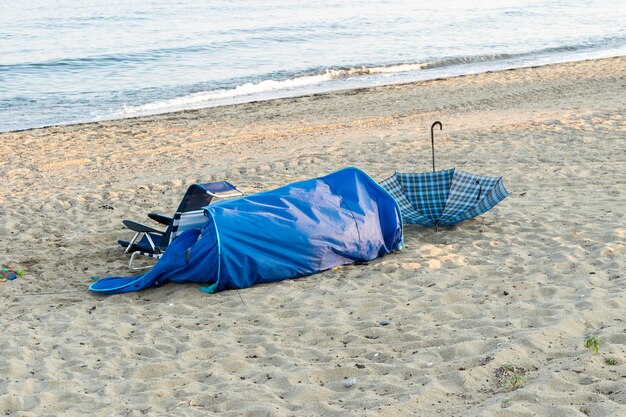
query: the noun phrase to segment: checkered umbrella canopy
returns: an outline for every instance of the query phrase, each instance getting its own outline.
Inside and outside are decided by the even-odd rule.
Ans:
[[[380,183],[396,200],[400,208],[404,224],[418,224],[426,226],[448,226],[475,217],[487,211],[508,196],[501,178],[478,176],[454,169],[425,173],[397,173]]]

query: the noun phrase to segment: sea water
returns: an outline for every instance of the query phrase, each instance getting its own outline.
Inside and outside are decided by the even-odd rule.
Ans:
[[[129,117],[359,87],[397,83],[502,69],[626,54],[626,0],[515,0],[499,1],[441,0],[312,1],[290,0],[210,0],[206,1],[178,0],[23,0],[0,2],[0,131]]]

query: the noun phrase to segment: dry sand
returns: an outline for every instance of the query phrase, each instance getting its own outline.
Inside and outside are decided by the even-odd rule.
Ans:
[[[207,416],[626,416],[626,151],[626,58],[572,63],[170,114],[143,118],[0,134],[0,262],[28,270],[26,277],[0,284],[0,414],[15,416]],[[88,293],[89,276],[128,275],[127,259],[114,241],[130,236],[121,219],[145,220],[148,211],[172,212],[189,183],[226,179],[251,193],[328,173],[347,165],[359,166],[379,181],[396,171],[429,171],[430,163],[429,125],[440,119],[445,129],[438,134],[438,168],[456,167],[479,174],[503,177],[511,196],[491,212],[441,232],[414,226],[405,228],[406,249],[366,265],[338,268],[307,278],[208,295],[189,285],[170,285],[141,292],[105,297]],[[583,345],[589,334],[600,339],[597,355]]]

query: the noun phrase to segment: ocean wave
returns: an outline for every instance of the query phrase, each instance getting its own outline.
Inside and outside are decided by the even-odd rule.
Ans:
[[[194,93],[170,99],[157,101],[134,106],[126,105],[114,113],[115,117],[128,117],[159,112],[200,107],[204,104],[220,100],[233,99],[240,97],[252,96],[261,94],[282,92],[309,87],[352,77],[389,74],[422,70],[423,64],[417,63],[407,63],[382,66],[361,66],[341,68],[332,68],[303,71],[299,75],[291,74],[282,79],[274,79],[276,74],[265,75],[267,79],[256,82],[248,82],[229,88],[224,88]]]
[[[113,113],[115,117],[132,116],[151,113],[191,108],[207,103],[218,100],[255,95],[265,93],[269,93],[314,85],[332,80],[332,76],[328,73],[309,75],[282,80],[264,80],[257,83],[250,82],[231,88],[200,92],[194,93],[180,97],[133,106],[126,105],[121,109]]]
[[[454,57],[446,57],[422,63],[420,69],[424,70],[461,65],[496,62],[500,61],[543,56],[553,54],[557,54],[581,52],[601,48],[609,48],[623,46],[626,42],[626,37],[609,37],[583,43],[555,47],[551,47],[517,53],[504,53]]]
[[[262,96],[274,98],[285,96],[285,92],[296,91],[304,92],[307,88],[328,85],[334,82],[371,76],[388,76],[399,75],[403,73],[414,73],[464,65],[485,64],[518,60],[531,57],[538,57],[553,54],[582,51],[594,48],[596,43],[591,48],[588,44],[570,45],[550,48],[514,54],[501,53],[471,56],[447,57],[421,62],[397,63],[386,65],[320,68],[303,71],[297,74],[281,73],[267,74],[258,81],[251,81],[242,83],[229,88],[210,89],[206,91],[196,92],[169,99],[155,101],[139,105],[126,105],[112,114],[113,118],[128,117],[197,108],[213,105],[218,105],[233,100],[246,101],[245,98],[251,99],[258,98]],[[624,37],[605,39],[604,45],[623,43]],[[321,88],[314,91],[329,91],[333,88]]]

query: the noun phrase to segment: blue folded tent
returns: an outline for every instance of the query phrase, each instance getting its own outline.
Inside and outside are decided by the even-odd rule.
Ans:
[[[402,226],[400,210],[395,200],[363,171],[350,167],[319,178],[298,182],[273,190],[215,204],[205,207],[207,221],[202,230],[187,230],[175,240],[150,272],[135,277],[112,277],[104,278],[90,285],[91,290],[107,294],[134,291],[170,282],[194,282],[208,285],[202,290],[210,292],[231,288],[246,288],[254,284],[299,277],[323,271],[336,266],[372,260],[402,247]]]

